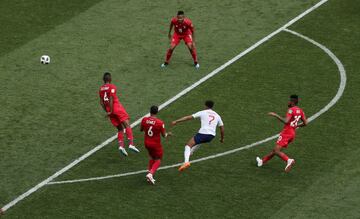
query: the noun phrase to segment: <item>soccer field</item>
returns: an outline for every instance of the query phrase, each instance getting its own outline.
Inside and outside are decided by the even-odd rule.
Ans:
[[[79,0],[67,1],[27,0],[5,0],[0,2],[1,29],[0,46],[1,119],[0,128],[0,205],[5,210],[4,218],[79,218],[83,217],[106,218],[360,218],[360,166],[358,162],[360,135],[359,105],[360,63],[360,3],[356,0],[303,1],[293,0],[231,0],[169,1]],[[164,142],[163,168],[156,173],[156,186],[149,186],[145,179],[148,157],[139,127],[134,123],[135,144],[142,150],[139,154],[130,153],[126,158],[119,155],[116,141],[111,141],[116,130],[104,117],[98,98],[98,90],[102,83],[102,73],[110,71],[120,99],[134,122],[144,116],[151,105],[167,103],[158,115],[175,135]],[[264,155],[274,147],[275,137],[268,139],[281,131],[282,125],[275,119],[267,116],[267,112],[274,111],[282,115],[286,112],[288,96],[295,93],[301,97],[300,106],[312,120],[308,127],[298,130],[296,140],[284,151],[297,161],[290,174],[283,172],[285,163],[277,157],[261,168],[256,167],[255,157]],[[220,144],[218,136],[209,144],[203,146],[190,159],[197,161],[185,172],[179,173],[176,166],[183,161],[184,144],[199,129],[199,121],[193,121],[170,128],[170,121],[201,110],[206,99],[212,99],[225,124],[225,144]],[[167,32],[170,19],[178,10],[184,10],[195,26],[200,69],[194,69],[190,55],[183,42],[176,48],[170,66],[160,69],[168,46]],[[41,65],[38,58],[45,54],[52,56],[51,65]],[[66,166],[97,146],[102,148],[72,165]]]

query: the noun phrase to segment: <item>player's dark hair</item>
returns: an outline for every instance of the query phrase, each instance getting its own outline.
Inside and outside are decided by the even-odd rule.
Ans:
[[[151,105],[150,112],[151,114],[156,115],[158,112],[158,106],[154,106],[156,105],[152,106]]]
[[[184,15],[184,11],[180,10],[177,12],[177,15]]]
[[[290,96],[290,101],[294,103],[295,105],[298,104],[298,98],[299,100],[298,95],[293,94],[293,95]]]
[[[103,76],[103,79],[104,83],[109,82],[111,79],[111,74],[109,72],[105,72]]]
[[[214,105],[214,101],[210,100],[208,100],[205,102],[205,106],[206,106],[211,109],[212,109]]]

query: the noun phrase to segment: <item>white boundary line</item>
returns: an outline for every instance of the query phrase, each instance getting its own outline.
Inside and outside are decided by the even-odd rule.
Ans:
[[[159,110],[167,106],[186,94],[190,91],[195,88],[227,67],[265,42],[267,41],[277,34],[291,25],[322,5],[329,0],[322,0],[291,20],[283,26],[271,33],[248,48],[224,64],[213,71],[182,91],[178,94],[172,98],[160,105]],[[116,135],[113,136],[83,155],[72,162],[46,179],[16,198],[12,201],[5,205],[2,209],[4,212],[15,205],[20,201],[27,197],[41,188],[82,161],[84,160],[111,142],[116,139]],[[131,124],[131,127],[138,125],[143,117]],[[144,117],[149,115],[147,113]]]
[[[331,101],[324,107],[319,111],[310,117],[309,117],[308,121],[310,122],[314,120],[327,111],[336,104],[336,103],[341,97],[343,93],[346,86],[346,82],[347,78],[346,76],[346,72],[343,65],[339,59],[327,48],[321,44],[309,38],[294,31],[292,31],[287,29],[283,30],[304,39],[320,48],[326,53],[330,56],[337,66],[340,74],[340,82],[339,87],[337,93]],[[147,172],[147,170],[142,170],[140,171],[130,172],[126,173],[111,175],[100,177],[95,177],[82,179],[59,181],[53,182],[49,182],[48,185],[63,184],[76,183],[90,181],[95,181],[126,176],[134,175]],[[224,156],[259,145],[274,139],[280,135],[274,135],[272,136],[257,142],[241,147],[224,152],[209,156],[201,158],[191,161],[191,163],[194,163],[216,158],[219,157]],[[170,165],[158,168],[162,170],[179,166],[183,163],[178,163],[176,164]]]

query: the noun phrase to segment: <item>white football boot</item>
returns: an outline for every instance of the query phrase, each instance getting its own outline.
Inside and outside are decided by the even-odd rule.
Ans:
[[[147,181],[151,184],[154,185],[155,185],[155,179],[154,179],[152,174],[150,173],[149,172],[146,176]]]
[[[288,159],[287,164],[285,168],[285,172],[289,172],[294,164],[295,164],[295,160],[293,159]]]
[[[195,63],[194,66],[197,70],[198,69],[200,68],[200,64],[199,63]]]
[[[133,145],[129,145],[129,149],[133,151],[134,152],[138,153],[141,151],[138,149]]]
[[[120,153],[124,155],[124,156],[128,156],[128,154],[124,147],[119,147],[119,149]]]
[[[257,157],[256,158],[258,168],[259,166],[260,168],[263,164],[263,160],[261,158]]]

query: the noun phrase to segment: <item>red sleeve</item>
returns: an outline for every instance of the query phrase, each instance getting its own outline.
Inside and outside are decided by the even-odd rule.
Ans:
[[[177,20],[176,16],[175,18],[174,16],[171,20],[171,22],[174,26],[176,24]]]
[[[187,26],[188,24],[190,31],[191,29],[192,34],[194,31],[194,27],[191,20],[189,18],[187,21]]]
[[[143,118],[141,122],[141,127],[144,128],[145,120],[145,118]]]
[[[115,85],[114,85],[113,84],[110,88],[110,96],[114,97],[115,95],[116,97],[117,89]]]
[[[161,132],[162,133],[166,133],[165,126],[164,122],[160,120],[159,124]]]

